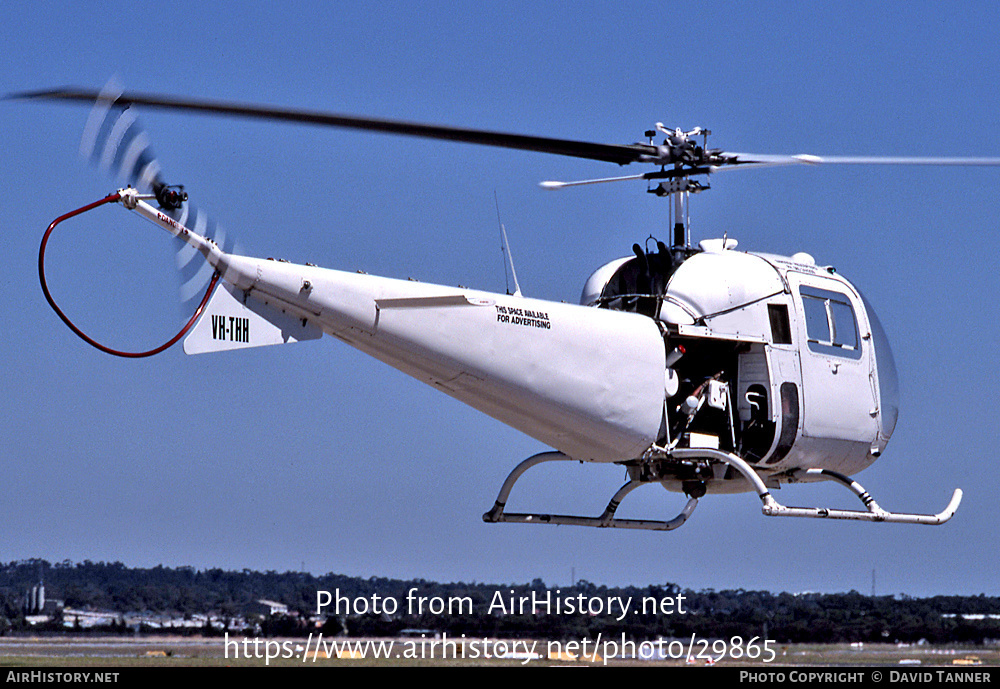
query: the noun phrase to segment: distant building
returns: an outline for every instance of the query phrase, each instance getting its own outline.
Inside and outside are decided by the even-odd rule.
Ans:
[[[44,607],[45,603],[45,593],[44,584],[41,582],[34,586],[26,592],[25,601],[25,610],[26,614],[31,615],[40,614]]]
[[[44,584],[40,582],[27,591],[25,595],[24,611],[27,616],[46,616],[51,618],[63,610],[64,604],[63,600],[51,599],[46,599]]]

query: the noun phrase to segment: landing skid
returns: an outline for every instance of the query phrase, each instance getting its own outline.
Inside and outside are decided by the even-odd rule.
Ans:
[[[671,454],[678,459],[715,459],[728,464],[739,471],[751,484],[762,502],[762,512],[767,516],[780,516],[860,520],[864,521],[938,525],[947,522],[957,511],[963,495],[961,489],[956,489],[947,507],[942,512],[933,515],[923,514],[895,513],[882,509],[861,485],[845,475],[827,469],[810,469],[796,472],[793,477],[798,480],[809,478],[835,481],[849,488],[866,505],[867,511],[860,511],[820,508],[790,507],[782,505],[774,499],[757,473],[742,459],[732,454],[710,449],[677,449]]]
[[[881,508],[861,485],[845,475],[826,469],[801,470],[792,475],[792,480],[830,480],[844,485],[862,501],[868,511],[783,506],[775,500],[759,475],[747,462],[735,455],[713,449],[699,448],[695,449],[675,449],[670,452],[671,457],[681,460],[705,459],[718,461],[733,467],[749,482],[760,498],[763,515],[814,518],[843,519],[867,521],[936,525],[945,523],[956,513],[963,495],[961,489],[956,489],[947,507],[942,512],[933,515],[889,512]],[[510,473],[501,488],[493,508],[482,516],[487,523],[529,523],[670,531],[682,526],[693,512],[698,502],[698,498],[690,498],[680,514],[668,521],[631,519],[615,519],[615,513],[626,496],[639,486],[656,481],[630,480],[614,494],[603,513],[597,517],[532,513],[508,513],[504,511],[510,492],[517,481],[527,470],[541,463],[553,461],[576,461],[560,452],[539,453],[523,461]]]
[[[681,513],[669,521],[629,519],[616,519],[614,515],[620,504],[629,493],[648,482],[637,480],[630,480],[615,493],[605,510],[599,517],[526,513],[505,513],[504,508],[514,484],[527,470],[541,463],[552,461],[576,461],[559,452],[545,452],[531,457],[521,462],[508,476],[501,488],[493,508],[483,515],[483,521],[491,523],[529,523],[574,525],[607,528],[622,528],[667,531],[673,530],[683,525],[694,510],[698,502],[697,498],[690,498]]]

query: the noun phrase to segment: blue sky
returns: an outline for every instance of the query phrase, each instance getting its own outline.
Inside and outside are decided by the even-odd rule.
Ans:
[[[997,169],[780,169],[721,174],[691,203],[694,238],[730,235],[746,250],[810,253],[856,283],[876,307],[892,341],[902,380],[901,418],[885,456],[857,477],[886,509],[937,513],[957,486],[967,494],[956,519],[941,528],[764,518],[753,495],[706,498],[685,527],[669,534],[485,524],[480,519],[511,467],[543,446],[333,340],[187,358],[179,346],[149,361],[124,361],[99,353],[76,339],[47,307],[37,283],[36,258],[41,233],[54,217],[112,192],[116,184],[77,155],[87,107],[60,104],[2,102],[0,229],[7,262],[2,278],[8,336],[3,339],[0,559],[119,560],[134,566],[195,565],[506,583],[541,579],[562,586],[575,577],[610,584],[674,582],[689,587],[870,592],[874,570],[878,593],[998,595],[996,446],[998,369]],[[1000,155],[995,3],[881,3],[876,7],[780,3],[220,3],[136,3],[109,13],[71,3],[24,3],[8,12],[1,31],[0,92],[74,85],[98,88],[113,76],[130,89],[317,109],[610,143],[636,142],[655,122],[714,130],[709,144],[734,151],[861,155]],[[537,154],[350,132],[148,111],[140,116],[171,179],[238,237],[246,252],[337,268],[503,291],[494,193],[509,235],[522,289],[528,296],[575,302],[589,272],[652,234],[667,239],[667,204],[626,183],[546,193],[537,181],[617,175],[617,167]],[[116,206],[68,223],[54,237],[49,259],[51,288],[68,313],[104,342],[140,349],[167,338],[182,322],[169,238]],[[538,467],[515,495],[525,509],[598,513],[623,479],[617,467]],[[684,501],[653,486],[630,496],[627,516],[673,517]],[[782,489],[784,503],[855,506],[847,492],[826,485]]]

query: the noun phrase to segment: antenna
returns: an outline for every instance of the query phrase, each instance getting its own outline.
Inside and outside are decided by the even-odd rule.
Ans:
[[[508,295],[511,294],[507,280],[507,264],[509,261],[510,267],[510,271],[514,284],[515,289],[513,296],[521,297],[522,295],[518,282],[509,245],[509,242],[506,234],[505,227],[501,221],[497,196],[496,191],[494,191],[496,210],[501,236],[501,252],[506,254],[506,260],[504,261],[505,279],[505,290]]]

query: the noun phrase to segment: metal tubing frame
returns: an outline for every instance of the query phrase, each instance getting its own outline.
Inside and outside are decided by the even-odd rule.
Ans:
[[[512,470],[500,489],[497,499],[492,509],[483,515],[483,521],[490,523],[520,523],[588,526],[602,528],[622,528],[667,531],[673,530],[683,525],[693,512],[698,502],[698,498],[690,498],[680,514],[668,521],[631,519],[615,519],[614,515],[624,498],[635,489],[649,482],[630,480],[617,491],[609,502],[604,512],[598,517],[588,517],[533,513],[505,513],[504,509],[511,490],[519,478],[529,469],[539,464],[550,461],[576,461],[562,453],[553,451],[537,454],[523,461]]]

